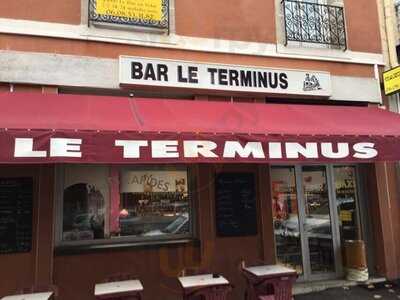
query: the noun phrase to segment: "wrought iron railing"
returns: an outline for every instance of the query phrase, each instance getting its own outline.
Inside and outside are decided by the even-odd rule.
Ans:
[[[345,24],[344,12],[343,7],[328,5],[292,0],[282,0],[285,26],[286,42],[291,41],[330,45],[345,49],[347,48]]]
[[[104,23],[116,24],[123,25],[132,25],[153,28],[164,29],[169,30],[169,0],[162,0],[161,20],[157,21],[152,20],[148,16],[139,14],[137,17],[126,17],[108,14],[99,14],[97,10],[97,0],[89,0],[89,6],[88,13],[89,21],[93,22]]]

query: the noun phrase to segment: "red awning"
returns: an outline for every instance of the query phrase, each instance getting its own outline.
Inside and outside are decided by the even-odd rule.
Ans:
[[[378,108],[366,107],[237,103],[160,99],[136,99],[113,97],[6,93],[0,95],[0,163],[40,163],[59,162],[112,163],[249,162],[316,161],[355,161],[400,160],[400,116]]]

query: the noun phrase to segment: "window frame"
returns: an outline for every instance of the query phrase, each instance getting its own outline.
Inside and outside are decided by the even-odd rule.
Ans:
[[[291,41],[287,40],[286,35],[286,30],[285,14],[284,9],[282,4],[284,0],[275,0],[276,9],[275,12],[276,19],[275,22],[277,32],[277,41],[278,49],[283,53],[304,55],[310,52],[315,52],[316,55],[326,55],[325,53],[334,51],[335,52],[344,52],[348,50],[348,41],[349,43],[348,34],[348,30],[345,6],[344,4],[344,0],[294,0],[292,1],[305,2],[326,5],[331,5],[340,7],[343,9],[344,27],[344,31],[346,47],[329,44],[317,43],[311,42]]]
[[[168,244],[185,240],[192,240],[196,239],[196,220],[197,222],[195,206],[196,197],[195,188],[195,179],[193,167],[186,165],[173,165],[169,164],[161,165],[130,165],[116,166],[119,173],[126,171],[141,171],[148,170],[167,171],[174,170],[187,172],[188,199],[189,203],[189,234],[177,234],[141,237],[127,236],[99,239],[72,241],[63,241],[63,215],[64,201],[63,197],[64,191],[65,171],[66,163],[56,167],[55,198],[55,215],[55,248],[78,247],[86,247],[90,248],[94,246],[122,246],[128,244],[135,245]],[[95,165],[91,164],[79,164],[78,166],[108,167],[113,166],[108,164]],[[106,213],[109,214],[110,212],[109,204],[111,200],[105,206]]]

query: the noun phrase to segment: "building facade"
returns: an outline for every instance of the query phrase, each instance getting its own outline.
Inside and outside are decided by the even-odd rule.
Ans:
[[[234,285],[232,299],[243,299],[245,282],[238,269],[241,262],[283,264],[298,270],[300,280],[307,281],[345,277],[344,240],[364,239],[370,275],[400,278],[400,240],[395,237],[400,227],[400,204],[395,160],[397,141],[398,121],[388,112],[377,108],[383,104],[380,77],[385,64],[382,48],[379,20],[380,9],[375,0],[365,0],[361,10],[358,1],[344,0],[294,1],[126,0],[0,1],[0,104],[2,108],[0,124],[0,217],[0,297],[34,286],[55,286],[58,299],[94,299],[93,286],[116,274],[132,274],[144,283],[144,299],[180,299],[180,290],[176,277],[184,271],[193,269],[222,274]],[[373,143],[383,146],[377,153]],[[368,138],[376,142],[366,144]]]

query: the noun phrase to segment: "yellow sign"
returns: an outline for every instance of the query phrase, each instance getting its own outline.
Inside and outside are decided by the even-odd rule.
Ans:
[[[96,13],[100,15],[104,15],[127,18],[137,19],[160,22],[162,18],[162,0],[96,0]]]
[[[385,95],[389,95],[394,93],[400,91],[400,66],[394,68],[383,73],[383,77],[384,85]]]
[[[340,213],[340,220],[344,222],[351,222],[352,220],[352,212],[347,210],[341,210]]]

